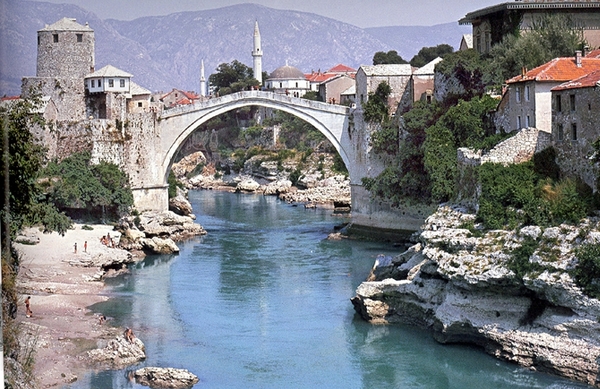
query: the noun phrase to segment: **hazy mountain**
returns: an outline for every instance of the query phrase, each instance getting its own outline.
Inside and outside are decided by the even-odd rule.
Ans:
[[[36,32],[47,24],[51,24],[64,17],[72,17],[82,24],[88,22],[95,32],[96,42],[96,69],[108,64],[134,74],[134,81],[149,89],[167,91],[174,87],[189,90],[199,90],[200,61],[204,59],[207,77],[222,63],[236,59],[251,67],[254,21],[259,20],[263,50],[263,70],[270,72],[287,62],[307,73],[313,70],[326,70],[340,62],[356,68],[362,64],[371,64],[373,55],[377,51],[397,50],[408,61],[421,47],[447,43],[457,47],[465,30],[454,23],[428,27],[388,27],[364,29],[314,14],[294,11],[277,10],[253,4],[245,4],[204,11],[177,13],[165,16],[140,18],[133,21],[101,20],[92,13],[73,5],[15,0],[0,0],[0,94],[19,94],[22,77],[35,75],[37,49],[36,44]]]

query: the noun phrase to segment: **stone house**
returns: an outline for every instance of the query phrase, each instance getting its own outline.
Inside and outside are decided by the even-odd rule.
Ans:
[[[473,35],[471,34],[463,34],[459,47],[459,51],[464,51],[469,49],[473,49]]]
[[[557,152],[557,162],[565,175],[571,177],[578,177],[595,190],[597,170],[589,160],[594,152],[592,144],[600,138],[600,69],[581,77],[559,85],[551,89],[553,105],[552,110],[552,133],[553,145]]]
[[[111,65],[107,65],[101,69],[87,75],[84,79],[87,97],[87,116],[96,119],[117,119],[121,120],[126,113],[138,113],[148,111],[151,92],[134,83],[131,79],[132,75]]]
[[[320,83],[319,88],[319,96],[320,100],[326,102],[334,104],[341,104],[341,93],[345,91],[350,87],[354,86],[355,82],[354,78],[344,75],[335,75],[324,82]]]
[[[388,99],[388,105],[390,108],[390,115],[394,112],[399,104],[406,94],[410,93],[410,83],[412,75],[412,68],[410,64],[387,64],[385,65],[364,65],[359,68],[356,74],[356,103],[361,105],[367,102],[369,94],[375,92],[379,84],[384,81],[388,83],[392,91]]]
[[[569,16],[575,25],[583,29],[584,37],[590,46],[595,47],[600,46],[600,0],[517,0],[483,8],[469,13],[459,20],[460,25],[472,25],[473,47],[480,53],[487,53],[493,45],[502,41],[503,37],[512,33],[517,29],[523,31],[530,30],[537,21],[545,15],[558,14]]]
[[[315,72],[311,72],[310,74],[305,74],[306,79],[310,82],[310,90],[315,92],[319,92],[320,85],[328,80],[333,78],[338,75],[331,73],[324,73],[320,71]]]
[[[340,93],[340,104],[350,106],[354,106],[354,105],[356,101],[356,84],[354,83],[353,85],[344,91]]]
[[[442,61],[442,58],[438,57],[420,68],[414,71],[411,78],[411,82],[412,102],[423,101],[431,102],[433,98],[435,75],[435,65]]]
[[[503,110],[498,112],[496,122],[502,122],[501,128],[507,132],[518,130],[529,127],[535,127],[541,131],[552,132],[552,96],[551,89],[563,83],[583,76],[600,69],[600,58],[584,58],[579,51],[575,57],[568,57],[556,58],[549,62],[529,71],[524,68],[522,74],[507,80],[508,87],[503,96],[502,106]]]
[[[166,108],[170,108],[179,105],[183,105],[192,104],[196,101],[202,100],[203,97],[191,91],[185,91],[178,89],[174,88],[169,92],[160,96],[160,100]]]

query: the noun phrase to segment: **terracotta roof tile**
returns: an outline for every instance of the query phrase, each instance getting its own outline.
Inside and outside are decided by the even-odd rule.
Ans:
[[[589,52],[586,56],[586,58],[600,58],[600,49],[596,49]]]
[[[600,70],[598,70],[593,72],[573,80],[566,82],[551,89],[551,91],[557,91],[573,89],[584,88],[589,87],[593,87],[597,86],[600,82]]]
[[[564,57],[560,58],[556,58],[547,63],[540,66],[529,71],[524,75],[520,75],[507,80],[507,84],[528,81],[547,82],[566,82],[583,76],[597,70],[600,70],[600,58],[588,58],[586,57],[581,59],[581,67],[577,67],[575,61],[575,57]]]
[[[312,83],[321,83],[326,81],[334,77],[338,76],[338,74],[326,73],[314,72],[309,74],[305,74],[306,79]]]
[[[327,71],[327,73],[351,73],[356,72],[356,69],[354,69],[345,65],[342,64],[338,64]]]

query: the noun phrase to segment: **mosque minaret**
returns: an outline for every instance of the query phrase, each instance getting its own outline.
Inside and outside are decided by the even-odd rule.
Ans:
[[[206,82],[205,73],[205,69],[203,59],[201,62],[200,81],[200,90],[199,92],[200,96],[206,96],[207,94]]]
[[[258,22],[256,20],[254,30],[254,45],[252,54],[253,58],[253,72],[254,78],[258,80],[262,85],[262,53],[260,32],[259,29]]]

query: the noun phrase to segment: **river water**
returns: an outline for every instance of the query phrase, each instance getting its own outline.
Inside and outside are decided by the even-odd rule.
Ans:
[[[196,388],[484,388],[587,388],[559,378],[533,372],[492,358],[479,349],[467,346],[436,344],[428,331],[406,326],[376,326],[366,323],[355,314],[350,301],[357,287],[367,276],[378,254],[391,255],[399,253],[400,249],[389,245],[369,242],[325,240],[334,227],[346,220],[328,210],[308,210],[282,203],[277,198],[206,191],[190,192],[190,199],[199,222],[209,234],[180,244],[181,253],[176,256],[151,256],[130,269],[132,273],[109,281],[111,299],[92,308],[107,315],[113,325],[130,326],[146,345],[147,361],[126,370],[90,373],[66,388],[145,388],[128,380],[128,372],[143,366],[186,368],[201,378]]]

